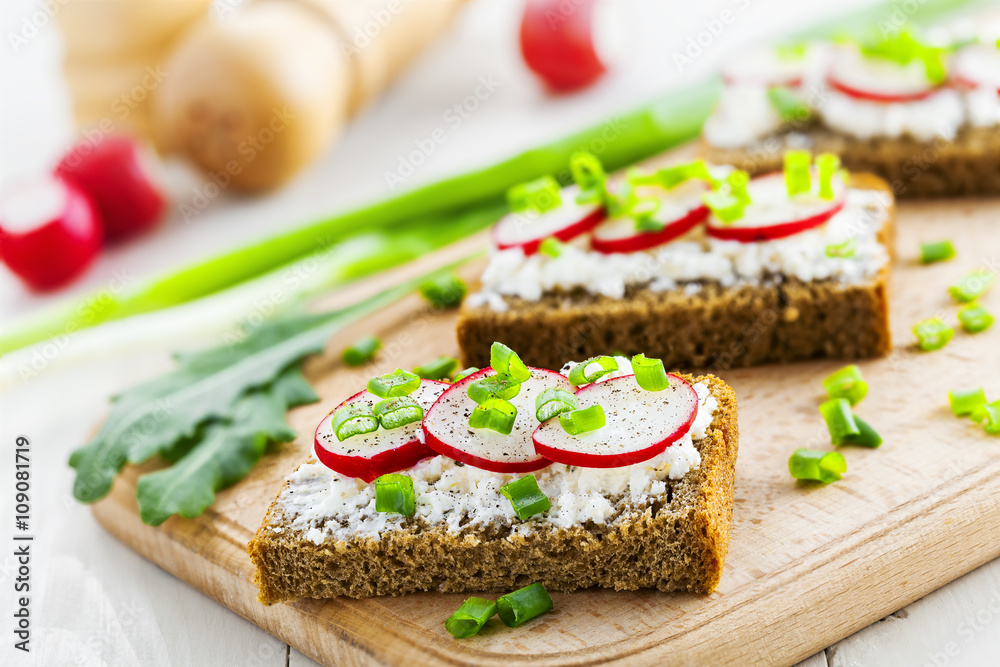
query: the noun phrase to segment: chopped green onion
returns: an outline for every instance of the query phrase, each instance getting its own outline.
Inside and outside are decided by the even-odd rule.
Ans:
[[[634,219],[637,231],[659,231],[663,229],[665,225],[654,217],[660,208],[661,202],[660,198],[650,197],[633,199],[628,208],[628,215]]]
[[[496,602],[477,597],[470,597],[464,601],[460,607],[446,620],[445,625],[446,630],[457,639],[463,639],[477,634],[483,626],[496,612]]]
[[[494,398],[486,400],[474,409],[469,418],[469,426],[473,428],[488,429],[507,435],[511,433],[517,414],[517,410],[515,406],[506,400]]]
[[[544,176],[534,180],[518,184],[510,188],[507,193],[507,199],[510,210],[514,212],[528,212],[543,213],[556,208],[562,204],[559,183],[551,176]]]
[[[996,277],[994,273],[986,269],[978,269],[971,272],[962,278],[955,284],[949,288],[949,292],[956,301],[963,303],[967,303],[975,301],[978,297],[985,293],[993,283]]]
[[[921,263],[926,264],[950,260],[956,256],[956,251],[950,240],[945,240],[941,241],[921,244],[920,249],[921,249],[920,258]]]
[[[453,383],[457,383],[469,376],[479,371],[480,369],[476,367],[470,367],[458,372],[453,379]]]
[[[976,409],[987,404],[987,399],[984,391],[981,387],[976,389],[967,391],[949,391],[949,402],[952,410],[955,416],[963,416],[972,415]]]
[[[837,155],[829,153],[822,153],[816,157],[819,185],[819,197],[826,200],[833,200],[835,197],[834,180],[841,164],[840,159]]]
[[[769,88],[767,92],[768,100],[777,112],[781,120],[785,122],[791,122],[804,121],[810,118],[811,114],[811,110],[800,98],[794,91],[787,87],[779,86]]]
[[[570,383],[574,386],[578,386],[596,381],[602,377],[618,370],[618,361],[613,357],[603,355],[601,356],[593,357],[574,366],[570,372],[568,378]],[[587,371],[593,364],[597,364],[599,369]]]
[[[344,350],[342,357],[344,363],[350,366],[359,366],[372,359],[377,351],[381,346],[381,342],[377,337],[369,335],[359,340],[349,347]]]
[[[712,191],[702,195],[702,201],[712,212],[717,219],[725,224],[733,223],[744,215],[745,206],[739,199],[728,193],[720,191]]]
[[[819,409],[827,425],[833,444],[838,445],[844,444],[847,437],[860,435],[860,431],[854,417],[848,400],[843,398],[829,399],[820,405]]]
[[[802,448],[793,453],[788,462],[789,471],[793,478],[801,480],[813,480],[827,484],[841,479],[847,468],[843,455],[838,452],[824,452]]]
[[[421,385],[421,378],[415,374],[397,368],[394,372],[372,378],[367,384],[367,391],[383,399],[409,395]]]
[[[374,482],[375,488],[376,512],[394,513],[406,516],[412,516],[415,512],[415,496],[412,478],[402,474],[392,473],[378,477]]]
[[[521,385],[512,378],[505,375],[497,374],[477,379],[468,385],[467,394],[476,404],[482,404],[486,401],[492,399],[510,400],[520,392]]]
[[[972,411],[969,416],[971,420],[977,423],[983,422],[987,417],[987,408],[991,406],[1000,408],[1000,401],[994,401],[994,402],[976,406]]]
[[[437,359],[426,364],[413,369],[414,373],[421,378],[433,380],[443,380],[447,378],[454,372],[458,365],[458,359],[448,356],[442,356]]]
[[[669,385],[669,381],[662,360],[658,359],[651,359],[640,353],[632,357],[631,364],[637,384],[643,389],[647,391],[660,391],[666,389]]]
[[[923,66],[925,75],[931,83],[940,84],[944,82],[947,76],[947,71],[945,63],[946,55],[945,49],[924,44],[914,37],[912,33],[904,30],[892,33],[879,41],[861,44],[861,52],[867,56],[885,59],[904,65],[914,61],[919,61]]]
[[[600,160],[591,153],[584,151],[577,151],[570,156],[569,165],[573,180],[580,189],[584,200],[579,203],[600,203],[607,195],[606,183],[606,175]]]
[[[808,150],[788,150],[784,156],[784,175],[787,192],[789,197],[793,197],[799,194],[808,193],[811,189],[811,171],[810,167],[811,156]]]
[[[571,435],[579,435],[599,429],[605,426],[606,422],[605,414],[601,405],[594,405],[590,407],[562,413],[558,415],[559,421],[562,428]]]
[[[851,405],[855,405],[867,395],[868,385],[864,380],[858,366],[852,364],[838,370],[823,379],[822,384],[830,399],[844,398],[848,400]]]
[[[548,237],[541,242],[539,246],[539,252],[542,254],[551,258],[557,258],[562,254],[566,245],[555,237]]]
[[[854,256],[856,249],[856,243],[853,237],[839,244],[830,244],[826,246],[825,252],[828,257],[833,258],[850,258]]]
[[[882,437],[866,422],[860,417],[854,414],[853,419],[860,432],[856,435],[845,435],[843,444],[852,445],[857,445],[872,448],[878,448],[883,442]]]
[[[536,419],[540,422],[544,422],[559,414],[573,410],[578,409],[578,402],[575,395],[565,390],[553,387],[547,389],[537,396],[535,401],[536,409]]]
[[[689,163],[676,165],[659,169],[652,174],[642,174],[630,176],[631,183],[635,185],[655,185],[669,190],[687,181],[696,179],[710,182],[714,180],[704,160],[697,160]]]
[[[974,421],[982,423],[986,432],[992,435],[996,435],[1000,434],[1000,401],[994,401],[994,402],[978,407],[972,416]]]
[[[491,347],[491,366],[497,373],[510,376],[517,382],[524,382],[531,378],[531,372],[517,354],[510,348],[503,344],[498,342],[494,342]]]
[[[374,406],[374,413],[385,430],[392,430],[423,419],[423,409],[415,400],[408,396],[403,396],[382,400]]]
[[[989,328],[994,323],[994,317],[979,304],[964,307],[958,313],[958,318],[963,328],[970,333],[979,333]]]
[[[918,340],[917,344],[920,349],[926,351],[931,351],[939,349],[945,346],[954,336],[954,329],[950,327],[939,318],[932,318],[916,324],[913,328],[913,332]]]
[[[516,514],[520,520],[526,520],[532,516],[548,511],[551,506],[550,499],[539,489],[535,476],[531,474],[500,487],[502,495],[509,499]]]
[[[535,583],[501,597],[496,602],[497,612],[504,624],[510,627],[517,627],[528,621],[553,609],[553,600],[540,583]]]
[[[422,296],[434,306],[441,308],[450,308],[460,305],[467,292],[467,284],[453,272],[445,275],[426,281],[420,285],[419,290]]]
[[[379,422],[371,407],[364,403],[353,403],[340,408],[334,415],[331,425],[333,431],[340,442],[354,436],[374,432],[379,428]]]
[[[741,204],[745,205],[751,203],[751,198],[748,191],[748,187],[750,180],[750,176],[746,171],[737,169],[729,173],[725,180],[725,184],[728,186],[730,195],[736,198]]]

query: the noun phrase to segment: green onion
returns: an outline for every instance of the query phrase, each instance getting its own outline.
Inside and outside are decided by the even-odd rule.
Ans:
[[[607,197],[606,173],[599,159],[591,153],[584,151],[577,151],[570,156],[569,162],[570,172],[573,180],[581,190],[578,202],[583,203],[603,203]]]
[[[844,398],[848,400],[851,405],[855,405],[867,395],[868,387],[862,376],[858,366],[852,364],[836,371],[823,379],[822,384],[830,399]]]
[[[477,379],[468,385],[467,394],[476,404],[481,404],[490,399],[497,399],[508,400],[518,395],[522,385],[506,375],[497,374]]]
[[[835,199],[834,179],[841,164],[840,159],[837,155],[829,153],[824,153],[816,156],[816,163],[818,172],[819,188],[819,197],[826,200],[831,200]]]
[[[838,445],[844,444],[847,437],[860,435],[860,431],[854,417],[848,400],[843,398],[829,399],[820,405],[819,409],[827,425],[833,444]]]
[[[778,114],[781,120],[787,123],[794,122],[805,121],[811,117],[811,110],[800,98],[794,91],[787,87],[779,86],[768,88],[767,94],[768,99]]]
[[[702,201],[712,212],[715,217],[723,223],[728,224],[733,223],[744,215],[745,205],[736,197],[726,192],[718,191],[712,191],[702,195]]]
[[[951,408],[955,416],[963,416],[972,415],[977,408],[987,404],[987,399],[984,391],[981,387],[967,391],[950,391],[948,395]]]
[[[469,418],[469,426],[473,428],[488,429],[507,435],[511,434],[517,413],[516,406],[505,400],[496,398],[486,400],[474,409]]]
[[[510,500],[516,514],[521,521],[526,520],[532,516],[548,511],[551,506],[550,500],[539,488],[535,476],[531,474],[500,487],[501,493]]]
[[[666,389],[669,385],[669,381],[662,360],[658,359],[651,359],[640,353],[632,357],[631,364],[637,384],[643,389],[647,391],[660,391]]]
[[[374,413],[384,429],[389,430],[401,427],[411,423],[423,420],[423,409],[415,400],[408,396],[401,396],[380,401],[374,408]]]
[[[827,484],[840,479],[847,469],[846,461],[840,452],[824,452],[802,448],[793,453],[788,462],[789,471],[793,478],[801,480],[809,480],[818,481]]]
[[[1000,401],[993,402],[976,408],[972,416],[974,421],[982,423],[986,432],[992,435],[1000,434]]]
[[[751,203],[751,198],[748,191],[748,187],[750,180],[750,176],[746,171],[737,169],[729,173],[725,180],[725,184],[729,187],[729,193],[744,205]]]
[[[618,363],[614,357],[606,356],[601,356],[593,357],[574,366],[570,372],[568,378],[570,383],[574,386],[579,386],[584,384],[591,383],[605,376],[618,370]],[[594,364],[598,364],[599,369],[588,372],[588,368]]]
[[[457,383],[469,376],[479,371],[480,369],[476,367],[470,367],[458,372],[453,379],[453,383]]]
[[[542,254],[551,258],[558,258],[563,252],[566,244],[554,237],[548,237],[541,242],[539,246],[539,252]]]
[[[514,212],[528,212],[543,213],[559,207],[562,203],[559,184],[553,177],[547,175],[534,180],[517,184],[510,188],[507,193],[507,199],[510,210]]]
[[[635,220],[637,231],[643,231],[653,232],[662,230],[666,225],[654,217],[661,205],[661,199],[654,197],[645,197],[643,198],[635,198],[631,203],[628,209],[627,214]]]
[[[979,304],[964,307],[958,313],[958,318],[964,330],[970,333],[979,333],[989,328],[994,323],[994,317]]]
[[[929,81],[935,84],[943,83],[947,77],[947,72],[945,62],[946,54],[945,49],[924,44],[917,39],[908,31],[893,32],[879,41],[865,43],[861,45],[861,52],[867,56],[890,60],[901,65],[906,65],[914,61],[919,61],[923,66],[925,75]]]
[[[954,336],[954,329],[945,324],[940,318],[932,318],[916,324],[913,328],[913,332],[918,340],[917,344],[920,349],[926,351],[931,351],[939,349],[945,346]]]
[[[419,288],[421,295],[434,306],[440,308],[450,308],[460,305],[467,292],[467,285],[462,279],[452,272],[422,283]]]
[[[695,179],[710,182],[715,181],[703,160],[697,160],[692,162],[659,169],[651,174],[641,174],[630,176],[630,182],[634,185],[650,185],[659,186],[669,190],[689,180]]]
[[[349,347],[344,350],[342,357],[344,363],[350,366],[359,366],[372,359],[377,351],[381,346],[381,342],[377,337],[369,335],[359,340]]]
[[[419,378],[434,380],[445,380],[454,372],[458,365],[458,359],[448,356],[442,356],[422,366],[414,368],[413,371]]]
[[[803,41],[798,42],[778,44],[775,48],[779,59],[785,61],[794,61],[803,59],[807,51],[807,43]]]
[[[856,249],[856,243],[853,237],[839,244],[827,244],[825,251],[826,255],[831,258],[850,258],[854,256]]]
[[[857,445],[872,448],[878,448],[883,442],[882,437],[866,422],[860,417],[854,414],[853,419],[859,431],[858,435],[845,435],[843,444],[850,445]]]
[[[374,432],[379,428],[379,422],[371,407],[363,403],[353,403],[340,408],[334,415],[331,427],[340,442],[354,436]]]
[[[420,377],[413,373],[397,368],[394,372],[371,378],[367,384],[367,391],[383,399],[403,396],[407,396],[420,387],[421,381]]]
[[[811,172],[810,168],[811,156],[808,150],[790,150],[785,152],[784,159],[784,174],[787,193],[790,198],[799,194],[808,193],[811,189]]]
[[[501,597],[496,602],[497,612],[504,624],[510,627],[517,627],[530,620],[553,609],[553,601],[540,583],[535,583]]]
[[[463,639],[477,634],[483,626],[496,612],[496,602],[477,597],[470,597],[464,601],[460,607],[446,620],[445,625],[446,630],[457,639]]]
[[[986,269],[978,269],[971,272],[962,278],[955,284],[949,288],[949,292],[956,301],[963,303],[973,302],[979,297],[986,292],[993,283],[996,277],[994,273]]]
[[[394,513],[406,516],[412,516],[415,512],[415,496],[412,478],[402,474],[392,473],[378,477],[374,482],[375,488],[376,512]]]
[[[504,344],[498,342],[494,342],[491,347],[491,366],[497,373],[509,376],[519,383],[523,382],[531,378],[531,372],[516,353]]]
[[[969,416],[971,420],[977,423],[983,422],[987,417],[987,409],[991,406],[996,407],[1000,407],[1000,401],[994,401],[994,402],[976,406],[972,411]]]
[[[565,390],[553,387],[547,389],[537,396],[535,401],[536,411],[536,419],[540,422],[546,421],[559,414],[577,409],[578,405],[577,399],[575,395]]]
[[[579,435],[599,429],[606,425],[605,413],[601,405],[595,405],[590,407],[562,413],[558,415],[559,421],[562,428],[571,435]]]
[[[921,244],[920,249],[920,259],[921,263],[926,264],[950,260],[956,256],[956,251],[950,240],[945,240],[941,241]]]

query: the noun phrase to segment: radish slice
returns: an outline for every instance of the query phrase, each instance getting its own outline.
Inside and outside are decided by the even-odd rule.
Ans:
[[[535,398],[548,388],[559,388],[573,393],[574,389],[565,376],[546,369],[530,368],[533,376],[523,383],[518,394],[509,401],[518,409],[512,433],[505,435],[486,429],[474,429],[468,426],[468,420],[476,404],[467,394],[469,384],[478,379],[497,374],[491,367],[467,377],[447,390],[427,413],[424,420],[425,441],[430,448],[457,461],[488,471],[504,473],[518,473],[535,471],[550,465],[551,461],[537,454],[532,445],[532,433],[539,424],[535,416]]]
[[[320,422],[315,433],[314,450],[318,460],[340,474],[359,478],[369,483],[381,475],[407,469],[422,459],[434,456],[435,452],[424,444],[422,427],[419,421],[391,430],[381,428],[371,433],[358,435],[339,441],[331,426],[334,414],[342,407],[350,404],[365,403],[372,407],[382,399],[366,391],[362,391],[341,403]],[[450,387],[449,383],[425,379],[410,396],[419,403],[426,413],[438,398]]]
[[[707,190],[707,185],[700,181],[691,180],[684,183],[669,191],[658,188],[660,197],[660,207],[652,218],[664,225],[663,229],[656,231],[637,231],[635,220],[630,217],[625,216],[607,220],[595,228],[591,243],[592,250],[606,254],[635,252],[649,249],[673,240],[689,232],[708,217],[709,209],[701,203],[701,194]]]
[[[980,45],[973,45],[964,49],[957,54],[953,61],[953,75],[956,80],[963,85],[970,88],[990,88],[996,90],[1000,95],[1000,49],[987,47]]]
[[[497,222],[493,230],[493,237],[496,247],[501,250],[519,247],[527,256],[538,252],[541,242],[547,238],[554,237],[563,242],[568,242],[592,229],[605,219],[606,215],[604,208],[599,205],[577,203],[576,198],[580,192],[579,187],[574,185],[561,189],[561,206],[543,213],[528,212],[510,213]]]
[[[750,180],[748,191],[752,201],[745,209],[743,217],[730,224],[723,223],[714,216],[708,218],[706,229],[707,235],[716,239],[737,241],[746,243],[779,239],[794,235],[823,224],[845,206],[847,188],[841,179],[834,179],[835,196],[833,200],[824,200],[812,192],[789,199],[783,173],[775,173]],[[813,173],[814,183],[817,176]]]
[[[576,436],[569,435],[562,427],[557,417],[540,425],[533,434],[535,451],[555,462],[589,468],[614,468],[640,463],[658,455],[689,431],[698,411],[698,395],[694,388],[681,377],[668,373],[669,386],[662,391],[650,392],[639,387],[632,374],[585,386],[576,393],[580,410],[597,404],[603,407],[606,419],[605,427]]]
[[[853,98],[884,103],[914,101],[924,99],[934,94],[940,88],[927,78],[923,65],[918,60],[903,66],[881,58],[868,58],[853,50],[843,50],[835,58],[827,76],[827,82],[830,87]]]
[[[785,86],[794,87],[801,85],[808,62],[806,55],[796,58],[781,58],[776,48],[755,51],[734,59],[723,68],[723,77],[727,85]]]

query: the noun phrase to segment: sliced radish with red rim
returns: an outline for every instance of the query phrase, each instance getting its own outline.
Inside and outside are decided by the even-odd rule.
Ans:
[[[552,237],[564,242],[568,242],[589,231],[605,219],[606,214],[602,205],[577,203],[576,199],[581,190],[575,185],[564,188],[560,191],[561,203],[557,208],[541,213],[530,211],[509,213],[498,221],[493,230],[493,239],[497,248],[501,250],[519,248],[527,255],[537,253],[541,242],[547,238]]]
[[[987,88],[995,90],[1000,94],[1000,49],[979,45],[973,45],[961,50],[953,59],[953,77],[961,84],[970,88]]]
[[[834,59],[827,75],[827,82],[830,87],[846,95],[858,99],[886,103],[916,101],[924,99],[936,93],[940,87],[928,79],[922,63],[916,60],[906,65],[901,65],[886,59],[866,57],[854,49],[846,49],[840,51]]]
[[[701,202],[701,196],[709,187],[702,181],[690,180],[670,190],[659,188],[649,188],[660,200],[659,208],[651,218],[664,226],[661,230],[652,231],[639,230],[634,219],[627,216],[618,217],[605,221],[594,229],[590,247],[595,251],[607,254],[636,252],[652,248],[674,240],[686,234],[703,222],[709,216],[709,209]]]
[[[662,391],[652,392],[640,388],[632,374],[590,384],[578,390],[576,396],[581,410],[598,404],[603,407],[606,423],[602,428],[575,436],[565,432],[557,418],[540,425],[533,434],[535,452],[553,461],[569,465],[594,468],[611,468],[637,464],[659,455],[669,446],[687,434],[697,415],[699,401],[697,393],[689,383],[677,375],[668,374],[669,386]]]
[[[362,479],[369,483],[381,475],[407,469],[423,459],[434,456],[435,452],[424,444],[421,421],[417,421],[391,430],[380,428],[374,432],[352,436],[340,442],[332,428],[332,421],[338,409],[348,405],[365,404],[372,408],[383,399],[364,390],[342,402],[321,421],[315,432],[314,449],[317,459],[333,470],[341,474]],[[423,408],[425,414],[438,398],[450,387],[449,383],[425,379],[410,396]]]

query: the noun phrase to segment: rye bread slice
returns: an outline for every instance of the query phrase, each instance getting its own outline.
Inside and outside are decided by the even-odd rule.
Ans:
[[[728,548],[732,518],[735,466],[738,444],[737,405],[733,390],[716,376],[686,377],[690,382],[704,382],[719,403],[705,438],[694,441],[703,461],[679,480],[667,480],[665,493],[649,496],[638,504],[627,497],[611,498],[613,513],[603,525],[590,521],[564,529],[541,521],[530,535],[511,532],[511,524],[502,522],[483,527],[465,526],[457,533],[416,519],[406,519],[401,528],[383,532],[379,541],[367,537],[335,542],[331,537],[317,545],[290,527],[294,517],[287,516],[277,498],[273,503],[247,549],[257,569],[254,579],[260,589],[259,600],[266,605],[301,598],[326,598],[340,595],[357,598],[425,591],[456,592],[507,592],[540,580],[549,591],[568,591],[596,586],[625,590],[656,588],[662,591],[712,592],[718,585]]]

